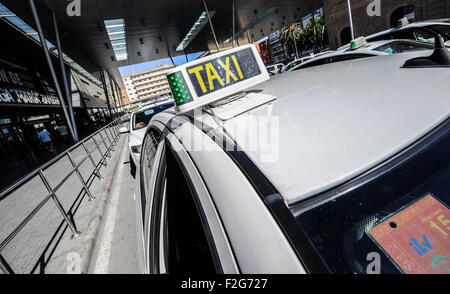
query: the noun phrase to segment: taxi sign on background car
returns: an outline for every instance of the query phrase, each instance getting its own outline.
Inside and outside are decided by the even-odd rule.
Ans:
[[[430,194],[429,194],[417,201],[393,215],[371,229],[368,233],[375,240],[379,247],[385,251],[390,258],[404,273],[415,274],[429,274],[433,273],[450,274],[450,210],[442,203]]]
[[[177,113],[182,113],[193,109],[219,100],[269,79],[269,75],[261,58],[254,45],[246,45],[211,55],[194,61],[175,68],[166,73],[175,102],[175,109]]]
[[[360,48],[367,44],[365,37],[360,37],[355,39],[350,42],[350,49],[355,50]]]

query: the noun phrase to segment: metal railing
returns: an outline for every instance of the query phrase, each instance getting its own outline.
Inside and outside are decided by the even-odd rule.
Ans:
[[[2,240],[0,240],[0,273],[15,273],[15,272],[2,253],[5,248],[34,217],[50,199],[53,200],[54,204],[61,215],[63,220],[57,230],[63,229],[63,234],[68,227],[71,230],[72,238],[76,238],[80,233],[77,228],[73,217],[74,213],[72,210],[75,206],[76,199],[81,198],[80,203],[86,194],[89,202],[95,199],[89,188],[95,178],[103,179],[100,170],[102,166],[107,167],[106,157],[111,157],[111,152],[113,152],[120,136],[119,127],[123,122],[122,118],[118,118],[106,126],[95,132],[27,175],[1,192],[0,195],[0,209],[4,200],[15,191],[31,181],[38,178],[45,187],[47,194],[15,228]],[[66,211],[56,193],[71,176],[75,174],[82,186],[81,190],[70,208]],[[56,163],[60,162],[64,158],[68,159],[72,168],[61,180],[52,186],[49,181],[49,178],[45,176],[44,172]],[[80,172],[80,168],[86,161],[90,162],[92,169],[86,181]],[[48,248],[48,245],[33,268],[32,272],[36,271],[37,267],[41,265],[40,271],[43,272],[42,266],[45,266],[49,258],[45,261],[45,252]],[[84,157],[77,163],[72,154],[75,150],[84,152]],[[93,156],[95,151],[99,152],[101,159],[96,163]],[[86,143],[91,140],[94,144],[94,148],[89,150]],[[0,223],[0,232],[5,228],[4,224]],[[104,145],[105,151],[101,152]],[[20,210],[21,206],[16,208]],[[50,243],[55,237],[54,235]]]

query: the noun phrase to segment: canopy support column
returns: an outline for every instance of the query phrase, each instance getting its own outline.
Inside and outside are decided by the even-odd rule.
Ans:
[[[67,123],[69,128],[70,133],[74,142],[77,142],[77,137],[75,134],[69,115],[67,111],[66,106],[58,80],[56,73],[51,60],[46,41],[37,12],[34,0],[29,0],[29,2],[40,39],[41,43],[48,66],[50,71],[59,100]]]

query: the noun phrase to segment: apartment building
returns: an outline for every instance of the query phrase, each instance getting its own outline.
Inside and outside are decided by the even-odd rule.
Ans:
[[[171,93],[169,85],[166,76],[166,72],[177,66],[172,64],[163,64],[158,66],[151,69],[142,71],[138,71],[131,73],[124,77],[124,81],[126,86],[127,93],[131,103],[139,101],[143,102],[161,96],[167,95]]]
[[[125,86],[125,90],[129,99],[130,103],[134,103],[139,101],[139,99],[136,93],[135,87],[134,87],[132,79],[130,74],[125,76],[124,75],[123,79]]]

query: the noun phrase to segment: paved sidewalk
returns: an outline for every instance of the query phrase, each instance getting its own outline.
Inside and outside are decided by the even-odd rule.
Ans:
[[[73,213],[73,220],[77,228],[82,233],[76,238],[72,238],[72,233],[64,221],[62,216],[51,199],[47,201],[44,205],[2,251],[1,254],[16,273],[69,273],[86,272],[93,251],[95,239],[99,230],[103,211],[109,197],[109,192],[122,150],[126,150],[126,135],[121,135],[110,157],[105,158],[109,167],[102,167],[100,171],[104,179],[94,178],[89,188],[92,194],[96,199],[88,202],[88,195],[81,193],[82,185],[78,177],[75,173],[63,184],[56,194],[64,209]],[[1,201],[0,210],[0,240],[4,240],[36,206],[48,194],[42,182],[36,177]],[[43,172],[49,181],[50,186],[54,187],[67,173],[72,167],[67,157],[64,157]],[[80,166],[80,173],[86,182],[93,168],[91,161],[87,160]],[[95,162],[99,162],[101,155],[99,150],[95,148],[94,141],[91,139],[85,143],[89,150],[95,150],[92,156]],[[70,153],[77,164],[86,154],[82,148],[78,148]],[[106,144],[99,147],[102,152],[106,152]],[[95,140],[100,143],[102,138],[97,135]]]
[[[96,241],[94,251],[88,273],[103,274],[133,274],[138,273],[137,250],[135,200],[134,196],[135,188],[135,179],[130,175],[129,152],[126,141],[120,155],[118,164],[111,189],[108,203],[104,213],[104,217]]]

